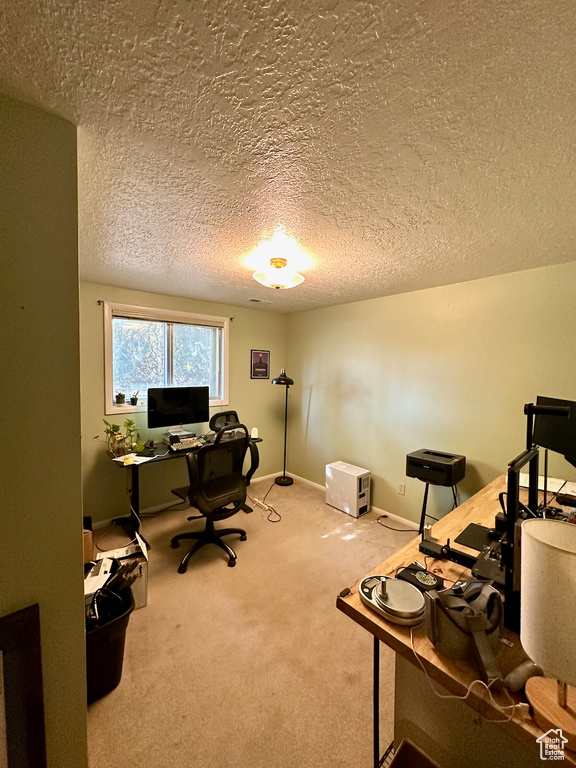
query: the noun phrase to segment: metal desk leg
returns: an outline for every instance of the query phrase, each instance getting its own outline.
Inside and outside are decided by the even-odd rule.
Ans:
[[[374,768],[379,768],[380,762],[380,746],[379,723],[380,716],[379,693],[380,686],[379,681],[380,661],[379,646],[380,640],[374,635],[373,664],[373,724],[374,734],[373,738],[374,742]]]
[[[130,517],[116,518],[115,522],[122,526],[130,538],[134,538],[135,533],[138,532],[149,550],[151,547],[142,534],[140,526],[139,475],[139,464],[132,464],[126,478],[127,491],[129,496],[130,504]]]
[[[140,512],[139,491],[139,465],[135,464],[132,464],[129,475],[130,483],[128,490],[130,501],[131,509],[138,517]]]

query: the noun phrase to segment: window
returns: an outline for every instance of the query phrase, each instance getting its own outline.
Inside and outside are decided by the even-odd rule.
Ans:
[[[105,401],[107,414],[146,409],[147,388],[174,386],[210,386],[210,405],[223,405],[228,403],[228,318],[208,316],[110,303],[105,303]],[[115,404],[116,393],[125,393],[125,404]],[[129,397],[138,392],[138,406],[131,406]]]

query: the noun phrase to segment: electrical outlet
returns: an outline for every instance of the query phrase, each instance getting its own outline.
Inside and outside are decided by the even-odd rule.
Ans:
[[[405,483],[400,483],[399,482],[397,491],[399,495],[405,495],[405,487],[406,489]]]

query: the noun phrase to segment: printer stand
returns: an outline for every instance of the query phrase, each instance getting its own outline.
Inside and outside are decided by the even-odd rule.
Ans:
[[[419,529],[420,536],[423,532],[427,516],[426,511],[427,505],[428,491],[430,483],[425,481],[425,487],[423,503],[420,520]],[[457,505],[456,489],[453,484],[452,489],[455,507]],[[435,486],[439,484],[434,483]]]

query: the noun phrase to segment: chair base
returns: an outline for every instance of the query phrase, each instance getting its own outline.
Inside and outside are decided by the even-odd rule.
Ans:
[[[187,569],[190,558],[206,544],[215,544],[225,551],[229,557],[228,566],[233,567],[236,563],[237,556],[233,549],[221,538],[224,536],[234,534],[240,535],[240,540],[247,540],[247,533],[242,529],[237,528],[215,529],[208,520],[205,531],[183,533],[173,537],[171,541],[172,548],[177,548],[181,540],[187,539],[196,540],[195,544],[184,556],[178,568],[178,573],[185,573]]]

